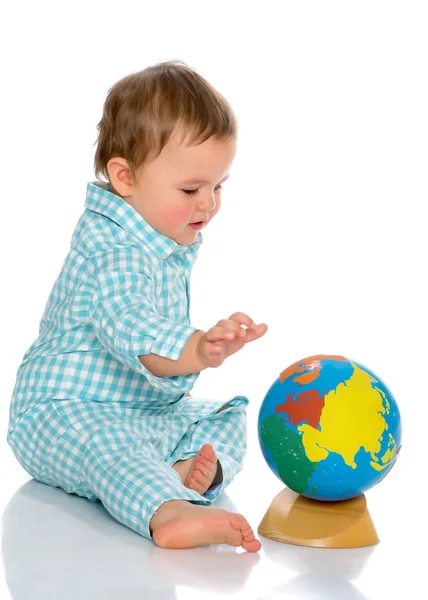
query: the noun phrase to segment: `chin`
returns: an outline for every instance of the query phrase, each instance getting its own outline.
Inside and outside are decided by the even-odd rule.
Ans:
[[[178,237],[174,240],[177,244],[182,245],[189,245],[193,243],[197,240],[198,236],[198,232],[193,232],[195,233],[187,233],[186,235]]]

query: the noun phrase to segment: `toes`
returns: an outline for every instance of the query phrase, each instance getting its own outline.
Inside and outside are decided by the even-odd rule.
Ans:
[[[199,493],[201,492],[202,488],[201,484],[192,477],[191,477],[186,480],[185,486]]]
[[[234,515],[235,518],[231,520],[231,526],[235,529],[240,529],[238,530],[246,529],[250,527],[246,519],[242,515],[238,514]]]
[[[211,444],[205,444],[197,454],[184,482],[185,486],[201,494],[205,492],[209,487],[214,479],[217,469],[217,457]]]
[[[193,471],[191,475],[189,476],[188,481],[190,482],[194,481],[202,485],[207,483],[207,479],[204,475],[197,471]]]
[[[201,461],[197,460],[193,468],[193,473],[198,472],[200,473],[207,478],[214,477],[214,476],[216,472],[216,466],[209,464],[209,466],[205,465]]]
[[[241,546],[246,550],[250,552],[255,552],[259,551],[261,547],[261,543],[255,537],[254,533],[252,529],[245,518],[241,515],[237,515],[235,519],[231,521],[231,525],[233,529],[240,532],[242,539]]]
[[[188,485],[187,483],[185,487],[201,495],[202,495],[206,492],[207,488],[207,486],[199,483],[193,480]]]
[[[244,539],[245,539],[248,541],[252,541],[250,540],[255,539],[255,536],[253,531],[249,524],[247,528],[243,528],[241,531],[242,534]]]
[[[216,462],[217,458],[214,450],[211,444],[205,444],[200,450],[198,454],[198,458],[200,456],[211,462]]]
[[[245,540],[243,541],[242,546],[246,551],[251,552],[258,552],[261,548],[261,543],[256,539],[253,540],[249,542]]]
[[[198,454],[195,459],[195,464],[200,464],[212,469],[217,467],[217,458],[215,454],[213,455],[213,459],[209,459],[200,454]]]
[[[209,477],[207,477],[199,471],[193,470],[191,474],[187,478],[184,485],[193,489],[199,493],[201,493],[201,491],[205,492],[211,484],[214,476],[213,472]]]
[[[239,531],[235,531],[231,530],[227,533],[225,543],[228,545],[235,547],[240,547],[242,544],[242,536],[241,536]]]

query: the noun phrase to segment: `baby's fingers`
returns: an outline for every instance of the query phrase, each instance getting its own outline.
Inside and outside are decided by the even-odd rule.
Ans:
[[[221,319],[217,324],[217,326],[221,327],[229,331],[232,331],[237,337],[245,335],[245,329],[239,325],[239,323],[235,321],[228,319]],[[232,339],[234,338],[230,338],[228,339]]]
[[[249,342],[254,341],[258,339],[264,335],[267,331],[269,327],[264,323],[262,323],[254,327],[251,327],[246,330],[246,337],[245,339],[246,343]]]
[[[234,332],[228,329],[219,326],[215,326],[207,331],[206,336],[206,341],[213,343],[232,340],[235,336]]]
[[[236,312],[230,316],[230,320],[234,321],[240,325],[243,325],[247,327],[255,327],[256,325],[252,319],[246,314],[241,312]]]

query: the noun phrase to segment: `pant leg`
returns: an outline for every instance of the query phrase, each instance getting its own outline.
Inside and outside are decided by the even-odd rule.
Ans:
[[[184,486],[178,473],[166,462],[162,459],[156,448],[142,440],[127,445],[114,461],[104,460],[102,456],[105,441],[101,433],[88,442],[86,453],[85,470],[93,491],[100,499],[108,511],[114,518],[147,538],[151,539],[150,526],[150,520],[163,503],[170,500],[185,500],[196,504],[207,505],[211,504],[211,500]]]
[[[172,465],[179,460],[184,460],[196,454],[204,444],[208,443],[212,445],[220,462],[223,474],[223,481],[210,489],[202,496],[212,501],[231,483],[234,478],[242,469],[247,447],[246,412],[247,403],[237,398],[235,402],[226,403],[214,413],[203,416],[200,420],[192,424],[167,462]]]
[[[10,423],[7,436],[8,443],[21,466],[36,480],[54,487],[59,487],[66,492],[85,497],[94,503],[100,500],[93,492],[91,486],[86,484],[82,468],[82,458],[85,448],[85,441],[79,433],[64,420],[57,405],[56,400],[34,406]],[[66,402],[58,401],[60,406],[64,406]]]
[[[176,419],[164,423],[165,419],[156,417],[140,418],[136,411],[127,411],[119,407],[65,401],[48,403],[31,409],[16,421],[10,431],[9,442],[20,463],[37,480],[87,498],[92,501],[100,500],[108,512],[118,521],[151,540],[150,520],[160,506],[166,501],[176,499],[189,501],[196,504],[209,505],[211,500],[183,486],[180,476],[164,458],[165,451],[177,445],[188,425]],[[161,423],[166,428],[160,431]]]

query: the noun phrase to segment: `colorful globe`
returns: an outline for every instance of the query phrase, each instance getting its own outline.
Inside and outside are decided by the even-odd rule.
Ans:
[[[365,367],[344,357],[318,355],[301,360],[284,370],[268,391],[261,406],[258,423],[259,441],[264,457],[273,473],[288,487],[299,494],[322,501],[338,501],[355,497],[371,488],[387,475],[396,461],[401,445],[401,425],[399,409],[391,393],[378,377]]]

